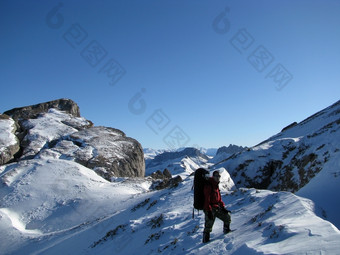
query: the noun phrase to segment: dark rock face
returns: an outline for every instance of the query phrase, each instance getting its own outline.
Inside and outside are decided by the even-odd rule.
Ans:
[[[164,169],[163,173],[159,170],[151,174],[151,177],[154,179],[171,179],[172,177],[172,175],[168,169]]]
[[[125,136],[125,134],[121,131],[116,129],[104,127],[94,127],[74,133],[70,136],[70,140],[81,143],[78,150],[70,154],[65,153],[66,156],[74,157],[76,161],[94,170],[104,177],[109,180],[112,176],[119,177],[125,176],[132,177],[144,177],[145,173],[145,166],[144,155],[142,147],[136,140]],[[91,148],[92,153],[88,154],[89,148]],[[90,159],[85,157],[90,154]]]
[[[73,160],[95,171],[101,176],[110,181],[112,177],[144,177],[145,173],[145,167],[144,154],[141,146],[137,140],[128,137],[121,131],[113,128],[105,127],[91,127],[71,134],[59,140],[55,143],[52,142],[52,146],[41,151],[38,156],[41,157],[50,157],[51,155],[54,157]]]
[[[158,180],[154,181],[153,186],[152,184],[152,189],[161,190],[161,189],[172,188],[176,187],[183,181],[180,175],[177,176],[169,179],[167,178],[163,180]]]
[[[76,117],[80,117],[80,111],[78,105],[73,101],[69,99],[60,99],[52,101],[38,104],[24,107],[16,108],[13,109],[5,112],[6,115],[11,116],[14,120],[29,119],[33,119],[37,117],[40,113],[45,113],[50,109],[52,108],[69,113],[73,116]]]
[[[13,159],[15,154],[20,150],[20,145],[19,141],[15,135],[15,133],[17,129],[17,127],[13,119],[6,115],[1,115],[0,113],[0,166],[9,162]]]
[[[163,189],[177,187],[182,180],[181,176],[172,177],[172,175],[168,169],[164,169],[163,173],[159,170],[151,174],[153,181],[152,189],[160,190]]]
[[[232,154],[240,152],[244,150],[245,149],[247,148],[244,147],[230,144],[228,147],[224,146],[220,147],[217,151],[216,155],[223,153]]]

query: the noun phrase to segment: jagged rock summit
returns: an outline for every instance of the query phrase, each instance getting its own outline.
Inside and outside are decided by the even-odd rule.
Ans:
[[[217,151],[215,157],[208,161],[211,163],[213,163],[215,164],[220,162],[228,158],[237,153],[239,153],[246,149],[246,147],[239,146],[230,144],[228,147],[224,146],[220,147]]]
[[[0,141],[0,165],[16,161],[20,161],[41,158],[46,159],[50,158],[55,159],[71,160],[90,168],[109,181],[113,177],[144,177],[145,173],[145,167],[143,149],[139,142],[134,139],[127,137],[124,132],[113,128],[93,126],[92,122],[81,117],[78,105],[73,101],[69,99],[60,99],[49,102],[13,109],[5,112],[0,119],[0,128],[1,132]]]
[[[57,109],[61,111],[66,112],[70,114],[75,117],[80,117],[80,110],[78,106],[73,100],[69,99],[60,99],[52,101],[51,101],[34,105],[16,108],[12,109],[3,113],[11,117],[15,120],[24,119],[32,119],[36,118],[39,114],[48,112],[48,110],[52,108]]]

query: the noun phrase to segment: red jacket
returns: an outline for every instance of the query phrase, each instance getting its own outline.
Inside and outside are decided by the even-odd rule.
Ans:
[[[205,197],[204,210],[209,211],[213,210],[212,209],[212,207],[218,208],[219,207],[225,207],[225,205],[221,198],[221,196],[218,185],[220,184],[218,183],[217,183],[213,177],[210,177],[208,181],[209,183],[204,186],[204,195]]]

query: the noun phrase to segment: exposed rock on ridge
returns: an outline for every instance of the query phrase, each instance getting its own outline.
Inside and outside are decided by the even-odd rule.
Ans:
[[[230,144],[228,147],[224,146],[220,147],[217,151],[216,155],[223,153],[230,154],[230,155],[236,153],[243,151],[243,150],[247,148],[244,147]]]
[[[15,133],[17,129],[17,127],[13,119],[6,115],[1,115],[0,113],[0,166],[9,162],[13,159],[15,154],[19,151],[20,147],[20,145],[19,141],[15,135]]]
[[[216,155],[211,159],[208,161],[211,163],[215,163],[213,164],[219,163],[226,160],[234,154],[239,153],[246,149],[246,147],[239,146],[230,144],[228,147],[224,146],[220,147],[217,151]]]
[[[5,126],[6,132],[13,135],[13,141],[18,141],[15,148],[7,157],[5,152],[9,151],[9,146],[1,145],[1,153],[0,164],[5,164],[17,153],[17,154],[15,160],[18,161],[36,158],[49,158],[69,160],[75,161],[95,171],[100,175],[108,180],[114,177],[144,177],[145,173],[145,164],[143,150],[139,142],[134,139],[128,137],[121,131],[113,128],[103,127],[94,127],[92,122],[80,117],[79,107],[71,100],[65,99],[61,99],[50,102],[15,109],[5,112],[13,117],[14,121],[10,116],[7,121],[12,121],[13,128],[9,131],[9,124]],[[20,141],[21,153],[18,153],[19,149],[19,139]],[[15,129],[16,125],[20,127],[18,130]],[[0,142],[4,140],[1,135]],[[16,132],[17,137],[12,133]]]
[[[73,101],[69,99],[59,99],[57,100],[51,101],[34,105],[17,108],[4,112],[4,114],[10,116],[15,120],[28,119],[32,119],[36,118],[39,114],[48,112],[48,110],[52,108],[69,113],[73,116],[76,117],[80,117],[80,111],[78,105]]]
[[[145,173],[145,168],[143,154],[141,145],[135,140],[126,136],[122,131],[111,128],[99,126],[100,127],[92,127],[71,134],[65,139],[60,140],[51,148],[43,150],[39,156],[42,157],[47,157],[51,156],[68,158],[96,171],[100,175],[109,180],[113,177],[120,177],[124,176],[133,177],[143,177]]]

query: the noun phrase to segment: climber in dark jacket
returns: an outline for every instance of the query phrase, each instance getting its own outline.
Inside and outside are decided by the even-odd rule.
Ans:
[[[231,218],[230,213],[225,207],[225,205],[221,198],[220,189],[219,191],[220,174],[217,170],[213,172],[213,177],[210,177],[208,181],[209,183],[205,185],[204,190],[205,202],[204,206],[205,220],[205,226],[203,234],[203,243],[209,242],[210,238],[210,233],[212,229],[216,217],[220,219],[224,222],[223,232],[226,234],[230,232],[230,228]]]

